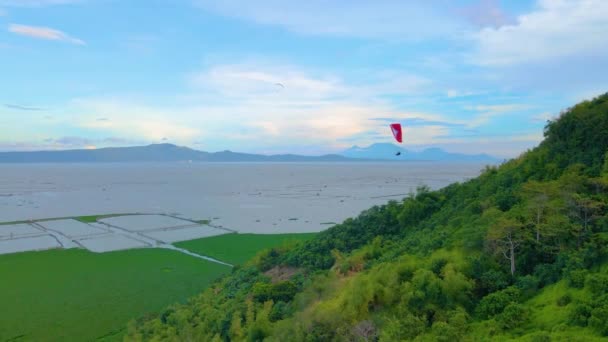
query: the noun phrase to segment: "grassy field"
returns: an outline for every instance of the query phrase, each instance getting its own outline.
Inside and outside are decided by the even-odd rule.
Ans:
[[[308,240],[314,237],[316,233],[307,233],[305,234],[275,234],[271,235],[253,234],[230,234],[177,243],[175,245],[199,254],[206,255],[235,265],[242,264],[250,259],[260,251],[264,249],[282,245],[284,243],[291,241],[301,241]]]
[[[13,254],[0,256],[0,341],[92,341],[103,337],[108,340],[120,340],[122,331],[130,319],[140,317],[146,313],[158,311],[175,302],[181,302],[198,293],[220,275],[230,271],[228,267],[203,261],[174,251],[155,249],[145,249],[96,254],[81,250],[73,249]]]

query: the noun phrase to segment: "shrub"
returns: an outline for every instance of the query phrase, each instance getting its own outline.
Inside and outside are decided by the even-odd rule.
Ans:
[[[568,317],[568,322],[570,325],[583,326],[583,327],[588,325],[588,320],[591,314],[591,307],[590,307],[584,303],[579,302],[574,304],[569,312]]]
[[[566,294],[557,299],[556,304],[561,307],[565,306],[571,303],[572,299],[570,295],[571,294]]]
[[[573,270],[569,272],[568,277],[568,281],[570,286],[574,288],[582,288],[585,284],[585,280],[589,271],[581,269],[579,270]]]
[[[497,320],[501,327],[506,330],[509,329],[513,329],[519,327],[529,320],[529,313],[527,308],[521,304],[515,303],[510,303],[504,310],[497,318]]]
[[[477,308],[477,312],[481,317],[485,319],[490,318],[503,312],[503,311],[509,304],[514,303],[518,301],[521,294],[519,289],[512,287],[508,288],[488,295],[481,300]]]
[[[272,284],[264,283],[259,282],[254,285],[252,290],[253,294],[253,298],[257,301],[262,303],[271,300],[275,302],[280,301],[287,302],[291,301],[297,292],[297,286],[293,282],[289,281],[284,281],[276,284]]]
[[[516,287],[520,289],[525,296],[528,297],[532,296],[537,290],[539,285],[539,282],[537,278],[531,275],[527,275],[527,276],[520,277],[518,278],[516,283]]]
[[[489,270],[481,275],[480,280],[480,284],[481,288],[489,293],[495,292],[506,288],[509,284],[507,275],[505,273],[494,270]]]
[[[595,295],[602,295],[608,292],[608,276],[603,274],[594,274],[588,276],[585,282],[585,286]]]
[[[603,336],[608,336],[608,305],[602,305],[592,310],[588,322],[590,326]]]

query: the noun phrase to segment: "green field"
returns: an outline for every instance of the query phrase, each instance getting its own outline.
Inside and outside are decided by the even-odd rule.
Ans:
[[[177,243],[175,245],[193,252],[215,258],[222,261],[237,265],[245,263],[261,250],[272,247],[278,246],[291,241],[303,241],[311,239],[317,234],[314,233],[304,233],[300,234],[275,234],[271,235],[255,234],[230,234]]]
[[[153,249],[144,249],[97,254],[81,250],[73,249],[23,253],[0,256],[0,340],[31,341],[90,341],[105,337],[111,340],[119,340],[128,321],[151,312],[156,312],[175,302],[182,302],[201,291],[214,279],[230,271],[229,267],[208,262],[169,250]]]

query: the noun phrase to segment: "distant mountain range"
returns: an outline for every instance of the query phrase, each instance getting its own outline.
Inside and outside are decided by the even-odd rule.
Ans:
[[[423,161],[478,162],[497,162],[499,159],[486,154],[480,154],[472,155],[447,152],[439,148],[428,148],[419,152],[407,150],[395,145],[386,143],[379,143],[364,147],[354,146],[340,154],[348,158],[359,159],[390,160]],[[402,155],[395,156],[399,151]]]
[[[432,161],[497,161],[495,159],[486,155],[473,156],[448,153],[440,149],[429,149],[422,152],[410,152],[390,144],[376,144],[366,148],[353,147],[340,154],[331,154],[319,156],[305,156],[289,154],[275,155],[265,155],[241,153],[226,151],[211,153],[178,146],[171,144],[155,144],[147,146],[106,148],[87,150],[40,151],[30,152],[0,152],[0,163],[75,163],[98,162],[183,162],[187,161],[200,162],[337,162],[382,160],[403,161],[423,160]],[[394,155],[398,150],[402,150],[402,155],[398,157]]]

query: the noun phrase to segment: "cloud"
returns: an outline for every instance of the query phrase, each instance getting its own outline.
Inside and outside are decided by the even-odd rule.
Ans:
[[[513,22],[513,19],[506,13],[502,9],[498,0],[480,0],[478,3],[464,8],[460,11],[463,16],[473,24],[480,27],[489,27],[498,28]]]
[[[6,108],[15,109],[23,111],[42,111],[46,109],[38,107],[25,106],[14,104],[4,104],[4,105]]]
[[[65,147],[78,147],[89,146],[93,145],[93,141],[91,139],[80,137],[61,137],[63,138],[55,139],[48,139],[44,142],[51,143],[53,143],[57,145],[61,145]]]
[[[239,150],[248,149],[277,151],[275,146],[282,146],[284,152],[300,149],[304,146],[323,146],[327,149],[342,147],[336,140],[370,131],[387,136],[386,127],[381,123],[370,122],[369,118],[375,117],[379,113],[398,118],[418,118],[433,122],[446,121],[442,116],[419,113],[405,113],[391,106],[389,102],[381,99],[385,91],[384,84],[401,77],[400,73],[386,72],[375,80],[366,80],[360,84],[353,84],[331,74],[279,63],[247,61],[249,62],[209,66],[202,70],[191,74],[188,79],[189,92],[178,97],[181,103],[168,106],[122,98],[84,98],[73,101],[70,106],[73,121],[79,127],[105,134],[123,136],[127,135],[148,141],[159,141],[165,137],[180,144],[192,145],[196,142],[208,149],[228,149]],[[417,86],[410,84],[403,84],[402,92],[414,91]],[[281,83],[285,87],[278,87],[275,83]]]
[[[74,38],[63,32],[52,28],[31,26],[15,24],[9,25],[8,31],[15,34],[27,36],[33,38],[46,40],[61,41],[79,45],[85,45],[85,42],[79,39]]]
[[[461,91],[454,89],[450,89],[446,92],[446,96],[449,98],[453,98],[466,97],[476,95],[482,94],[480,93],[482,92],[465,91]]]
[[[211,151],[227,149],[246,152],[299,153],[310,154],[314,151],[323,153],[339,151],[354,144],[362,145],[392,140],[387,121],[404,122],[407,137],[406,144],[433,144],[447,136],[474,129],[470,122],[482,123],[491,120],[492,116],[516,110],[522,105],[476,105],[465,108],[472,120],[467,120],[460,116],[446,116],[441,114],[407,110],[408,105],[404,98],[417,98],[426,85],[407,84],[397,102],[386,96],[385,84],[401,77],[399,72],[382,72],[377,75],[348,80],[319,70],[269,61],[247,61],[217,65],[209,65],[189,75],[186,80],[186,91],[171,96],[176,100],[167,103],[166,99],[139,99],[129,96],[78,98],[63,106],[59,119],[51,122],[57,132],[76,132],[76,136],[96,137],[101,136],[129,137],[144,144],[167,140],[179,145],[194,146]],[[96,140],[79,142],[74,139],[73,144],[102,147],[113,143]],[[275,83],[283,83],[285,88],[277,87]]]
[[[465,125],[464,123],[451,121],[447,121],[431,120],[419,117],[413,117],[409,118],[372,118],[369,120],[380,121],[387,123],[398,122],[407,127],[430,126],[460,127],[464,127]]]
[[[405,1],[386,0],[364,1],[339,0],[331,1],[318,0],[298,1],[266,0],[253,1],[243,0],[226,0],[222,1],[204,0],[194,0],[195,4],[205,10],[266,25],[278,26],[299,34],[388,39],[418,41],[428,38],[439,38],[447,36],[460,29],[460,24],[448,14],[447,6],[434,6],[430,3]]]
[[[6,141],[0,141],[0,151],[30,151],[53,150],[80,149],[94,149],[100,146],[106,147],[115,146],[143,145],[143,142],[135,140],[116,137],[109,137],[96,139],[78,136],[64,136],[57,138],[47,138],[37,142],[35,141],[26,142],[22,141],[14,141],[10,142]]]
[[[308,100],[315,99],[319,100],[338,97],[346,94],[347,88],[335,77],[320,75],[311,75],[295,67],[287,65],[273,65],[256,62],[215,66],[191,76],[191,83],[195,88],[208,93],[214,93],[228,99],[264,99],[272,101],[288,98],[292,100]],[[284,86],[279,88],[276,83],[280,83]]]
[[[164,138],[169,137],[173,140],[184,142],[188,142],[195,138],[200,136],[200,130],[185,122],[176,122],[170,118],[174,115],[171,110],[167,110],[164,115],[158,115],[158,109],[151,107],[142,107],[141,105],[125,104],[119,107],[118,103],[89,102],[80,104],[78,108],[86,108],[92,112],[97,111],[104,112],[111,109],[113,113],[122,113],[121,117],[114,118],[110,121],[102,122],[85,118],[80,118],[77,124],[80,127],[105,132],[110,132],[125,135],[130,135],[139,140],[152,141],[159,141]],[[124,109],[135,111],[129,113]],[[157,113],[154,117],[149,113]]]
[[[519,64],[576,56],[608,56],[608,2],[603,0],[539,0],[536,8],[533,12],[519,16],[514,24],[502,26],[498,28],[487,27],[474,35],[475,52],[473,58],[475,62],[482,65],[495,66]]]
[[[469,128],[476,128],[485,124],[489,122],[492,118],[509,113],[519,112],[525,110],[532,108],[532,106],[523,104],[501,104],[499,105],[483,105],[465,106],[465,109],[471,111],[480,112],[476,117],[471,120],[466,121]]]
[[[542,122],[544,123],[557,117],[556,115],[548,112],[544,112],[539,114],[538,114],[531,117],[531,121],[536,123],[537,122]]]

